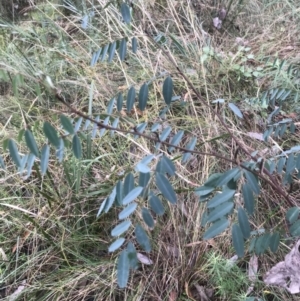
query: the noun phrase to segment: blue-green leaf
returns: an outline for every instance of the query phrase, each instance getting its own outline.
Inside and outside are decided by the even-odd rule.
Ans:
[[[129,275],[130,267],[130,263],[127,250],[125,249],[124,249],[119,256],[118,260],[117,269],[117,279],[118,285],[120,288],[124,288],[127,286]]]
[[[141,86],[139,93],[139,109],[142,111],[144,111],[146,107],[147,103],[149,90],[148,88],[148,84],[146,83],[145,83]]]
[[[131,221],[130,220],[126,220],[124,221],[113,228],[111,232],[111,236],[118,236],[122,234],[128,230],[131,225]]]
[[[138,38],[134,37],[132,39],[132,50],[134,54],[136,54],[138,45],[137,43],[137,39]]]
[[[100,61],[103,62],[106,58],[106,57],[110,44],[107,44],[107,46],[106,44],[102,50]]]
[[[211,227],[204,233],[203,238],[205,240],[207,240],[213,238],[221,233],[229,226],[229,222],[226,218],[220,220],[215,223],[213,223]]]
[[[135,233],[136,239],[139,244],[146,252],[150,252],[151,250],[151,246],[150,241],[144,229],[138,224],[137,224],[135,229]]]
[[[122,110],[123,102],[123,94],[121,93],[118,94],[117,103],[117,110],[120,112]]]
[[[104,210],[106,214],[110,209],[114,203],[115,202],[116,194],[116,188],[115,186],[113,190],[107,199],[105,205],[105,207]]]
[[[164,81],[163,86],[163,96],[166,104],[169,105],[171,104],[172,97],[173,91],[173,82],[171,77],[167,77]]]
[[[123,61],[125,58],[127,49],[126,44],[126,38],[123,38],[121,41],[119,51],[119,56],[121,61]]]
[[[197,139],[196,137],[193,137],[186,147],[186,149],[193,151],[196,145]],[[183,155],[181,163],[184,164],[188,161],[191,156],[191,153],[187,152],[186,151]]]
[[[171,130],[171,127],[166,127],[162,132],[159,138],[159,140],[163,142],[164,141],[165,141],[171,132],[172,128]]]
[[[135,211],[137,207],[137,203],[133,202],[132,202],[119,213],[118,218],[121,220],[126,218],[130,215]]]
[[[122,205],[123,193],[123,185],[122,181],[119,180],[116,185],[116,201],[118,205]]]
[[[254,199],[253,192],[249,184],[247,183],[245,183],[242,187],[242,193],[244,201],[244,206],[246,209],[249,215],[252,215],[254,212],[254,206],[255,204]]]
[[[250,236],[251,228],[250,230],[250,225],[247,214],[243,208],[239,207],[238,210],[238,219],[240,227],[240,228],[245,239],[248,239]]]
[[[140,172],[139,177],[139,186],[144,187],[144,188],[148,185],[150,178],[150,174],[149,172],[147,173]]]
[[[171,160],[166,156],[162,156],[156,167],[156,171],[160,173],[167,173],[171,176],[175,175],[176,169],[174,164],[172,160]]]
[[[243,119],[243,115],[239,108],[234,104],[233,103],[229,103],[228,106],[233,112],[235,115],[242,119]]]
[[[126,195],[131,191],[134,189],[134,178],[132,173],[128,173],[125,178],[123,187],[123,191],[124,195]]]
[[[177,132],[173,137],[170,143],[171,144],[175,146],[177,146],[180,142],[184,134],[184,131],[181,130]],[[169,152],[172,152],[175,148],[172,146],[171,145],[168,149]]]
[[[100,129],[99,136],[102,137],[106,131],[106,129],[107,128],[103,127]],[[108,125],[110,118],[108,115],[103,122],[103,125]]]
[[[204,186],[206,185],[202,186],[198,188],[194,189],[196,190],[194,191],[196,195],[202,197],[200,196],[205,196],[209,194],[216,189],[214,187]]]
[[[218,183],[220,179],[223,175],[223,173],[215,173],[211,175],[210,175],[206,182],[205,181],[204,186],[216,188],[218,185]]]
[[[293,223],[289,230],[290,230],[290,232],[293,237],[297,237],[300,236],[300,220],[298,220],[294,223]]]
[[[231,180],[235,177],[237,176],[240,171],[240,169],[238,168],[234,168],[229,170],[220,176],[220,177],[215,185],[220,187],[227,184]],[[205,185],[209,185],[207,184],[205,183]]]
[[[299,217],[300,209],[299,207],[293,207],[289,209],[286,214],[286,218],[291,224],[295,222],[298,218]]]
[[[127,246],[128,257],[129,259],[130,264],[130,268],[135,269],[139,268],[138,267],[138,262],[137,253],[135,248],[132,242],[129,242]]]
[[[111,43],[109,47],[109,54],[108,63],[111,63],[114,57],[116,48],[116,41],[115,41]]]
[[[276,232],[272,234],[270,238],[269,245],[270,249],[274,254],[277,250],[279,245],[280,240],[280,236],[278,232]]]
[[[253,173],[246,170],[245,169],[244,173],[253,192],[258,195],[260,192],[260,188],[258,183],[258,179],[257,178]]]
[[[35,155],[37,157],[39,157],[39,152],[37,144],[31,131],[30,130],[26,130],[25,133],[25,139],[27,147],[30,149],[31,153]]]
[[[153,195],[150,198],[149,203],[152,210],[158,215],[160,215],[160,216],[164,214],[165,210],[160,200],[157,196]]]
[[[162,174],[158,173],[156,173],[156,184],[159,189],[163,195],[170,203],[174,204],[177,202],[177,198],[173,188],[166,177]]]
[[[125,238],[121,237],[122,238],[119,238],[110,245],[108,249],[109,252],[113,252],[121,247],[125,241]]]
[[[40,164],[41,170],[42,175],[45,175],[46,172],[48,167],[49,158],[50,152],[50,148],[48,144],[45,144],[42,149],[41,152],[41,160]]]
[[[109,102],[107,106],[107,114],[110,115],[112,114],[113,108],[115,102],[115,98],[112,98]]]
[[[74,132],[77,133],[80,128],[80,127],[82,123],[83,119],[81,116],[76,122],[74,128]]]
[[[154,228],[154,221],[152,217],[152,216],[147,208],[143,207],[142,210],[142,216],[144,221],[147,225],[148,227],[153,228]]]
[[[10,155],[12,158],[17,167],[21,168],[21,160],[20,156],[18,152],[18,149],[15,143],[12,139],[9,139],[8,144],[9,151]]]
[[[128,5],[127,4],[123,2],[121,5],[121,14],[125,23],[128,24],[130,23],[131,19],[130,9]]]
[[[234,224],[232,227],[232,235],[233,245],[237,255],[238,255],[239,259],[240,258],[244,256],[244,240],[242,232],[240,228],[237,224]]]
[[[64,149],[64,142],[62,138],[59,138],[59,146],[56,151],[56,155],[58,159],[59,163],[61,163],[63,159]]]
[[[6,169],[4,161],[1,155],[0,156],[0,167],[5,170]]]
[[[131,87],[128,92],[127,96],[127,100],[126,104],[127,112],[130,112],[132,110],[135,100],[135,98],[136,92],[134,87]]]
[[[106,203],[108,200],[108,198],[106,198],[101,204],[97,213],[96,218],[98,218],[100,216],[104,209],[106,205]]]
[[[35,161],[35,157],[36,158],[34,154],[30,153],[27,160],[27,178],[30,177],[32,170],[33,165]]]
[[[293,172],[296,165],[295,158],[294,160],[294,155],[295,154],[291,153],[288,158],[286,165],[286,173],[291,174]]]
[[[207,208],[213,208],[219,206],[219,205],[228,201],[232,199],[235,193],[235,190],[232,190],[228,189],[219,194],[216,194],[207,204]]]
[[[138,186],[138,187],[135,188],[127,194],[124,198],[122,202],[123,205],[126,205],[135,200],[141,193],[143,191],[143,187]]]
[[[74,129],[72,124],[68,117],[67,117],[64,115],[60,115],[60,117],[61,123],[64,129],[70,134],[74,134]]]
[[[77,159],[80,159],[82,154],[81,143],[79,137],[76,135],[74,135],[72,141],[72,149],[74,154]]]
[[[233,202],[226,202],[215,208],[211,211],[209,212],[207,222],[213,222],[224,217],[231,212],[234,206]]]

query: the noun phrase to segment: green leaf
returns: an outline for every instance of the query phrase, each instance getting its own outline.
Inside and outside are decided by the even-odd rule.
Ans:
[[[138,38],[134,37],[132,39],[132,50],[134,54],[136,54],[138,45],[137,43],[137,39]]]
[[[258,255],[260,255],[264,253],[264,235],[262,235],[258,237],[255,243],[255,253]]]
[[[220,220],[215,223],[213,223],[211,227],[204,233],[203,238],[205,240],[207,240],[213,238],[221,233],[229,226],[229,222],[226,218]]]
[[[196,195],[202,197],[200,196],[205,196],[209,194],[216,189],[214,187],[202,186],[200,187],[195,189],[195,191],[194,191]]]
[[[290,230],[290,232],[293,237],[297,237],[300,236],[300,220],[298,220],[294,223],[293,223],[289,230]]]
[[[232,227],[232,235],[233,245],[237,255],[238,255],[239,259],[240,258],[244,256],[244,240],[242,232],[239,226],[240,225],[234,224]]]
[[[286,165],[286,173],[291,174],[293,172],[296,165],[295,158],[294,160],[294,155],[293,153],[289,155]]]
[[[67,117],[64,115],[60,115],[60,120],[63,127],[69,134],[74,134],[74,129],[72,124],[68,117]]]
[[[127,285],[129,276],[130,266],[130,262],[128,257],[128,253],[126,249],[124,249],[119,256],[118,260],[117,269],[117,278],[118,286],[121,288],[125,288]]]
[[[146,252],[150,252],[151,250],[151,246],[150,241],[144,229],[138,224],[137,224],[135,229],[135,233],[136,239],[139,244]]]
[[[249,215],[252,215],[254,212],[254,203],[255,205],[253,193],[251,188],[249,184],[247,183],[245,183],[242,187],[242,191],[244,202],[244,206],[246,209]]]
[[[119,220],[125,219],[126,218],[130,215],[135,211],[137,207],[137,203],[133,202],[130,204],[121,211],[118,216]]]
[[[125,24],[129,24],[131,20],[130,8],[129,7],[127,4],[123,2],[121,5],[121,14],[125,23]]]
[[[45,175],[46,172],[48,167],[49,158],[50,152],[50,148],[48,144],[45,144],[42,149],[41,152],[41,159],[40,166],[42,175]]]
[[[159,189],[163,195],[170,203],[174,204],[177,202],[177,198],[173,188],[166,177],[162,174],[158,173],[156,173],[156,184]]]
[[[35,155],[37,157],[39,157],[39,152],[37,144],[31,131],[30,130],[26,130],[25,133],[25,139],[27,147],[30,149],[31,153]]]
[[[253,192],[258,195],[260,192],[260,190],[257,177],[251,172],[250,172],[246,170],[245,169],[244,173]]]
[[[270,238],[269,245],[270,249],[274,254],[277,250],[279,245],[280,240],[280,236],[278,232],[276,232],[272,234]]]
[[[122,202],[123,205],[126,205],[133,201],[140,195],[143,190],[143,187],[139,187],[139,186],[135,188],[126,195]]]
[[[127,109],[127,112],[130,112],[132,110],[135,100],[135,98],[136,92],[134,87],[131,87],[128,92],[127,97],[127,101],[126,105]]]
[[[247,214],[243,208],[239,207],[238,210],[238,219],[240,227],[240,228],[245,239],[248,239],[250,236],[251,228],[250,230],[250,225]]]
[[[125,178],[123,187],[123,191],[124,195],[126,195],[131,191],[134,189],[134,178],[132,173],[128,173]]]
[[[171,144],[175,146],[177,146],[180,142],[184,134],[184,131],[181,130],[177,132],[173,137],[170,143]],[[168,151],[171,152],[175,149],[173,146],[169,146],[171,147],[168,147]]]
[[[110,245],[108,249],[108,252],[113,252],[121,247],[125,241],[125,238],[121,238],[123,237],[119,238]]]
[[[173,82],[171,77],[167,77],[164,81],[163,86],[163,96],[166,104],[169,105],[171,104],[172,97],[173,91]]]
[[[79,137],[76,135],[74,135],[72,141],[72,149],[74,154],[77,159],[80,159],[82,154],[81,143]]]
[[[154,228],[154,221],[152,217],[152,216],[147,208],[143,207],[142,210],[142,216],[144,221],[147,225],[148,227],[153,228]]]
[[[217,194],[207,203],[207,208],[213,208],[218,206],[232,199],[235,193],[235,190],[231,190],[230,189],[226,190],[221,192],[223,193]]]
[[[145,83],[141,86],[139,93],[139,109],[142,111],[144,111],[146,107],[147,103],[149,90],[148,88],[148,84],[146,83]]]
[[[234,104],[233,103],[229,103],[228,106],[233,112],[235,115],[242,119],[243,119],[243,115],[239,108]]]
[[[18,149],[15,143],[12,139],[9,139],[8,143],[8,147],[10,155],[12,158],[16,166],[20,168],[21,166],[21,159],[18,152]]]
[[[226,202],[215,208],[211,211],[209,212],[207,222],[213,222],[224,217],[231,212],[234,206],[234,203],[232,202]]]
[[[114,57],[116,48],[116,41],[112,42],[109,46],[109,51],[108,49],[109,54],[108,63],[111,63]]]
[[[237,176],[240,171],[240,169],[238,168],[234,168],[229,170],[220,176],[220,177],[217,183],[216,182],[216,186],[220,187],[227,184],[229,182],[235,177]]]
[[[137,253],[135,248],[132,242],[129,242],[127,246],[128,257],[129,259],[130,264],[130,268],[135,269],[139,268],[138,267],[138,262]]]
[[[119,51],[119,56],[121,61],[123,61],[125,59],[127,47],[126,46],[126,38],[123,38],[121,41]]]
[[[157,196],[153,195],[152,195],[149,201],[150,206],[153,211],[158,215],[160,216],[164,214],[165,210],[160,200]]]
[[[289,222],[290,223],[292,224],[293,223],[297,220],[299,216],[300,208],[298,207],[293,207],[289,209],[286,214],[286,218]]]
[[[131,225],[131,221],[130,220],[126,220],[124,221],[113,228],[111,232],[111,236],[118,236],[122,234],[128,230]]]
[[[167,173],[171,176],[175,175],[176,169],[174,164],[172,160],[171,160],[167,157],[166,156],[162,156],[156,167],[156,171],[160,173]]]

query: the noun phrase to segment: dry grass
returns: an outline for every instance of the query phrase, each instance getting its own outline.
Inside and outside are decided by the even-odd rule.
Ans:
[[[144,27],[154,36],[161,32],[167,35],[166,47],[180,68],[184,71],[207,103],[219,98],[238,103],[243,107],[243,99],[255,96],[264,89],[282,85],[294,86],[289,79],[279,76],[265,63],[267,59],[283,58],[289,63],[299,62],[300,4],[296,1],[225,1],[224,6],[230,6],[226,22],[220,32],[212,27],[212,18],[221,7],[216,6],[214,1],[175,1],[171,0],[139,1],[134,10],[135,22],[131,33],[139,38],[139,49],[136,55],[130,54],[123,64],[116,57],[112,64],[100,63],[94,68],[90,67],[90,56],[98,47],[126,35],[126,28],[119,21],[113,6],[101,11],[106,2],[98,0],[95,12],[99,23],[86,34],[78,25],[76,16],[69,16],[61,22],[50,23],[48,28],[39,28],[34,45],[28,34],[33,23],[19,24],[14,42],[25,51],[22,55],[11,43],[6,47],[5,60],[0,60],[0,69],[9,70],[11,74],[21,73],[26,81],[19,89],[18,98],[13,93],[13,86],[0,97],[1,108],[0,117],[0,140],[17,136],[26,123],[31,124],[42,145],[44,141],[40,129],[43,120],[50,120],[55,123],[59,112],[69,112],[58,104],[44,91],[36,98],[36,79],[32,73],[41,70],[49,75],[79,110],[87,111],[89,95],[93,84],[93,107],[95,114],[105,112],[108,101],[119,91],[126,91],[132,84],[138,89],[145,80],[153,79],[147,112],[142,116],[136,111],[126,116],[124,126],[145,121],[153,124],[163,106],[161,87],[165,72],[172,74],[176,94],[182,96],[186,106],[174,105],[164,123],[175,130],[184,128],[188,137],[197,136],[200,151],[210,152],[215,150],[232,159],[236,147],[214,116],[212,109],[203,105],[164,54],[143,32]],[[15,173],[2,173],[0,193],[0,248],[2,259],[0,263],[0,297],[7,301],[19,286],[25,285],[18,300],[201,300],[195,288],[195,284],[215,289],[215,300],[220,300],[216,283],[212,283],[206,267],[208,251],[228,259],[234,255],[229,231],[214,240],[205,241],[201,239],[204,229],[200,226],[204,207],[193,194],[193,189],[200,186],[213,172],[221,172],[231,167],[228,163],[209,156],[195,156],[185,167],[175,160],[178,177],[173,181],[178,193],[178,205],[167,207],[167,213],[156,221],[156,227],[151,233],[153,250],[149,256],[154,264],[150,266],[143,266],[131,276],[127,290],[119,290],[116,284],[115,255],[108,254],[107,247],[111,241],[110,231],[117,221],[118,207],[96,221],[95,216],[102,200],[108,195],[122,173],[127,172],[146,154],[153,152],[153,145],[144,139],[135,140],[121,134],[115,134],[114,140],[107,135],[92,142],[92,156],[79,163],[67,154],[67,163],[60,165],[54,160],[50,162],[49,174],[43,179],[36,168],[29,180],[24,181]],[[258,201],[259,210],[252,225],[253,231],[265,225],[284,223],[280,217],[286,205],[266,186]],[[240,122],[226,108],[219,108],[232,133],[252,150],[265,147],[246,136],[244,132],[260,130],[257,123]],[[244,65],[262,66],[264,75],[260,80],[250,79],[233,69],[246,54],[238,50],[237,37],[248,47],[255,58]],[[279,290],[271,290],[258,283],[255,294],[268,300],[291,300],[290,296]],[[286,246],[282,244],[276,256],[268,254],[260,258],[259,274],[263,273],[286,254]],[[42,37],[52,30],[58,37],[52,43]],[[207,48],[213,48],[216,55],[203,59]],[[249,259],[248,255],[238,264],[244,268]],[[71,26],[79,27],[78,33],[70,34]],[[3,156],[9,167],[13,167],[8,158]],[[266,220],[265,212],[271,212]]]

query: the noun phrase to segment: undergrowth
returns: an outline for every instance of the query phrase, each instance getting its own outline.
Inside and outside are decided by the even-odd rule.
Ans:
[[[44,135],[41,130],[45,121],[54,125],[62,131],[59,115],[63,113],[76,121],[78,117],[69,107],[62,104],[41,81],[41,76],[47,75],[60,90],[67,104],[88,116],[105,118],[110,100],[126,93],[133,85],[138,91],[146,80],[149,85],[149,97],[145,111],[135,106],[129,111],[123,108],[115,114],[122,122],[122,128],[129,131],[137,124],[148,122],[150,126],[160,122],[160,133],[170,125],[174,132],[185,130],[185,141],[197,137],[197,150],[236,159],[237,145],[220,125],[214,112],[218,112],[230,130],[249,152],[259,151],[263,155],[275,146],[285,151],[299,142],[299,44],[299,5],[297,1],[272,2],[264,1],[225,1],[224,6],[229,12],[220,30],[213,27],[212,20],[222,7],[215,1],[179,1],[165,0],[133,2],[132,17],[135,21],[128,26],[121,22],[120,1],[100,1],[66,1],[61,5],[47,1],[38,1],[35,6],[30,2],[18,10],[18,20],[2,20],[2,30],[0,68],[0,126],[1,154],[6,154],[9,138],[15,139],[20,153],[25,154],[24,137],[26,129],[30,128],[38,144],[44,145]],[[114,188],[145,156],[154,152],[154,143],[143,136],[137,140],[126,133],[110,132],[91,141],[82,137],[82,159],[78,161],[67,147],[62,164],[53,159],[56,154],[52,151],[47,171],[43,176],[36,161],[29,177],[23,177],[18,173],[8,155],[3,155],[7,170],[1,170],[0,206],[0,295],[3,300],[13,300],[14,293],[21,300],[202,300],[196,284],[213,290],[212,300],[243,300],[249,284],[245,267],[249,253],[224,275],[228,261],[235,253],[228,230],[214,239],[202,240],[205,229],[201,225],[206,207],[193,192],[215,173],[221,173],[235,167],[229,162],[214,156],[193,154],[186,165],[181,162],[182,153],[177,149],[171,153],[177,176],[172,182],[177,198],[177,205],[166,204],[164,216],[154,215],[155,228],[148,231],[152,245],[151,254],[139,249],[139,254],[146,256],[138,269],[131,272],[126,290],[117,287],[117,254],[106,251],[112,242],[111,231],[118,223],[119,208],[115,207],[106,214],[96,218],[99,208]],[[286,223],[278,213],[287,211],[287,201],[263,181],[262,191],[257,200],[253,231]],[[264,92],[270,99],[280,90],[289,91],[278,118],[278,122],[290,118],[295,124],[295,134],[289,127],[264,144],[248,133],[263,134],[266,130],[266,120],[272,112],[269,105],[257,101]],[[267,300],[291,300],[284,291],[269,289],[258,281],[252,295]],[[287,250],[288,240],[280,243],[278,253],[261,256],[260,277],[271,266],[282,259]],[[165,79],[171,73],[176,94],[169,111],[164,111],[162,87]],[[117,53],[110,64],[101,57],[94,63],[95,53],[117,40]],[[122,60],[119,52],[124,35],[138,37],[138,48],[128,47],[126,59]],[[162,50],[167,48],[171,56],[209,106],[204,105]],[[235,111],[227,108],[227,102],[235,104],[243,112],[244,120],[239,119]],[[290,187],[293,200],[299,199],[299,180]],[[130,229],[126,237],[134,241],[135,233]],[[134,222],[144,223],[141,214],[134,217]],[[171,155],[166,147],[161,147],[161,153]],[[209,251],[212,256],[204,256]]]

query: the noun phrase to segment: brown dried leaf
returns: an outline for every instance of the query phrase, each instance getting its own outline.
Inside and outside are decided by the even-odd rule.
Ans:
[[[284,261],[280,262],[277,264],[267,272],[264,278],[264,282],[269,285],[272,285],[282,287],[288,290],[292,294],[300,293],[300,239],[291,250],[285,257]]]

